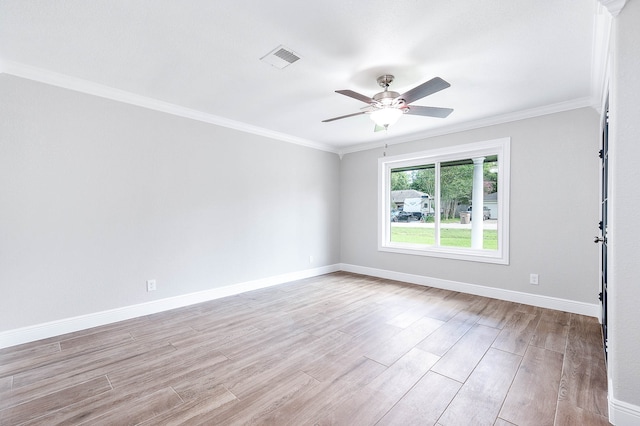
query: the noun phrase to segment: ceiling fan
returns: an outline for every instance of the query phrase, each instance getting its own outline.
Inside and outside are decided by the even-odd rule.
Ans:
[[[394,76],[386,74],[377,78],[377,82],[384,90],[371,98],[350,90],[336,90],[337,93],[356,99],[369,104],[358,112],[321,121],[328,122],[364,114],[370,114],[370,118],[376,123],[374,131],[386,130],[391,125],[395,123],[403,114],[407,114],[442,118],[446,118],[454,109],[447,108],[419,106],[410,104],[415,101],[449,87],[449,83],[438,77],[429,80],[402,94],[388,90],[389,86],[394,81]]]

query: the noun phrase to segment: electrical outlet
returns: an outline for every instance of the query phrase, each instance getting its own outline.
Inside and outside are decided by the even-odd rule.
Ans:
[[[156,291],[157,287],[156,284],[156,280],[147,280],[146,285],[147,283],[147,292]]]
[[[530,284],[533,285],[538,285],[539,283],[539,279],[538,274],[531,273],[530,276]]]

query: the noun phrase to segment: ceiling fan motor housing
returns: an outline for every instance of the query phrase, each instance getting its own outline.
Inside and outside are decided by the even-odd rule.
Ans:
[[[399,98],[400,94],[398,92],[390,91],[384,91],[374,95],[372,99],[376,102],[375,106],[400,108],[404,106],[404,100]]]
[[[383,91],[373,96],[373,99],[380,102],[385,103],[385,100],[392,100],[397,98],[401,95],[397,92],[391,91]]]

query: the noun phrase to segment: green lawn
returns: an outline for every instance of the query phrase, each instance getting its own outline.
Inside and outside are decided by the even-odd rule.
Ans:
[[[397,242],[432,245],[434,244],[434,229],[421,227],[399,227],[391,226],[391,242]],[[442,228],[440,237],[441,241],[441,246],[456,247],[471,247],[471,229],[458,229]],[[483,248],[489,250],[497,250],[497,230],[484,230],[483,234],[484,238]]]

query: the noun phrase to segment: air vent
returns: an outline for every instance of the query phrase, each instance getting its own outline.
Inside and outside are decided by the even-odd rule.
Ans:
[[[282,69],[295,62],[301,58],[290,49],[287,48],[281,45],[276,48],[260,59],[263,61],[277,68]]]

